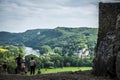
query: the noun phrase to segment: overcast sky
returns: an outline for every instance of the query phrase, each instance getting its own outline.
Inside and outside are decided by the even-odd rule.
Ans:
[[[116,1],[120,1],[120,0],[84,0],[0,0],[0,31],[18,32],[23,32],[29,29],[40,29],[47,28],[52,29],[59,26],[60,27],[98,27],[98,2],[100,1],[105,2]]]

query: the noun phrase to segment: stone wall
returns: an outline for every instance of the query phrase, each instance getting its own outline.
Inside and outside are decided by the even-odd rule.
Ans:
[[[101,76],[105,76],[109,75],[111,78],[112,76],[112,78],[117,76],[120,80],[120,3],[99,3],[99,28],[97,44],[95,50],[94,68],[94,70],[95,74]]]

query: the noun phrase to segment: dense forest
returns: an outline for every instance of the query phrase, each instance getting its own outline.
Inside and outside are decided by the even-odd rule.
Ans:
[[[39,57],[32,55],[25,56],[25,61],[27,62],[29,61],[31,56],[32,56],[36,59],[37,65],[38,63],[37,68],[41,67],[42,68],[51,68],[56,67],[75,66],[92,66],[93,53],[95,45],[96,45],[97,37],[97,32],[98,32],[97,28],[88,28],[84,27],[80,28],[72,28],[58,27],[54,29],[43,29],[27,30],[26,32],[20,33],[1,32],[0,33],[0,64],[5,61],[7,61],[11,65],[11,69],[12,68],[16,67],[12,65],[11,64],[15,63],[15,57],[19,56],[18,55],[18,54],[22,54],[23,57],[25,54],[24,50],[26,46],[29,47],[31,47],[35,49],[39,49],[40,51],[40,57]],[[76,54],[81,49],[85,49],[89,50],[89,57],[83,59],[78,57]],[[30,66],[28,65],[30,64],[26,63],[27,66]]]

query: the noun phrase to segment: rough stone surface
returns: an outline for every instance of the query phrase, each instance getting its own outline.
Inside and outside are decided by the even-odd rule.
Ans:
[[[119,79],[120,79],[120,51],[117,56],[116,66],[117,64],[116,68],[116,72]]]
[[[120,3],[99,3],[99,26],[98,39],[97,44],[95,50],[94,68],[94,71],[96,75],[101,76],[106,76],[108,75],[113,78],[114,77],[118,77],[119,79],[120,80]]]
[[[108,77],[102,77],[98,76],[100,77],[94,76],[90,73],[92,72],[90,71],[80,71],[76,72],[65,72],[53,74],[41,74],[33,76],[22,75],[10,74],[5,75],[3,74],[0,75],[0,80],[117,80],[115,79],[111,79]]]

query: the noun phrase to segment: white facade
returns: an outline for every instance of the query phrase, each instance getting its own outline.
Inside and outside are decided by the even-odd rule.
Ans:
[[[88,50],[84,48],[82,49],[81,49],[77,52],[77,56],[81,58],[84,58],[88,56],[89,54],[89,50]]]

